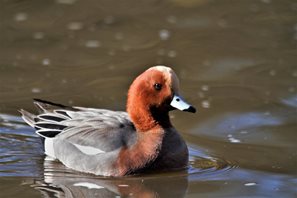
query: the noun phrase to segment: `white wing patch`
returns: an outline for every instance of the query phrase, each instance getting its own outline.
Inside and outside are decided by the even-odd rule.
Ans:
[[[72,144],[83,153],[89,155],[94,155],[102,153],[106,153],[105,152],[97,148],[96,148],[89,146],[84,146],[77,144]]]
[[[93,183],[85,182],[80,182],[78,183],[73,184],[73,186],[78,186],[85,187],[89,189],[101,189],[105,187],[103,187]]]

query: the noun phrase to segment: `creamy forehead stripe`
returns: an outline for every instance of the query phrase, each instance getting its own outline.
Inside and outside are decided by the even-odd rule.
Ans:
[[[177,93],[179,92],[179,80],[177,76],[173,70],[169,67],[164,66],[160,65],[156,66],[149,69],[155,69],[162,72],[167,80],[168,80],[168,82],[171,86],[173,90]]]

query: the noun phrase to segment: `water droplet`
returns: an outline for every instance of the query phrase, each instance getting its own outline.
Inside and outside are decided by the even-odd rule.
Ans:
[[[31,91],[33,93],[40,93],[41,91],[41,89],[36,87],[34,88],[32,88]]]
[[[163,29],[159,31],[159,36],[161,40],[168,40],[170,36],[170,32],[168,30],[164,29]]]
[[[202,107],[205,108],[210,108],[210,102],[207,100],[203,100],[201,103]]]
[[[76,31],[77,30],[81,30],[83,27],[83,23],[79,22],[70,22],[67,26],[68,29],[71,30]]]
[[[44,37],[44,33],[42,32],[36,32],[33,34],[33,38],[36,39],[43,39]]]
[[[168,53],[168,57],[172,58],[176,57],[177,54],[176,51],[172,50],[171,49]]]
[[[101,46],[101,43],[97,40],[88,40],[87,42],[86,40],[85,46],[89,48],[96,48]]]
[[[243,185],[248,186],[254,186],[258,184],[254,182],[248,182],[250,183],[246,183]]]
[[[45,65],[49,65],[50,63],[50,59],[46,58],[42,60],[42,64]]]
[[[15,21],[21,22],[27,20],[28,19],[28,15],[25,13],[17,13],[15,16]]]
[[[201,88],[203,91],[208,91],[209,90],[209,86],[207,85],[202,85]]]

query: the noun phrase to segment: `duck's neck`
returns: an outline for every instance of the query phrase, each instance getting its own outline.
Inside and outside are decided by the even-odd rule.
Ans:
[[[146,105],[135,105],[131,105],[128,103],[127,107],[127,111],[132,121],[136,128],[139,132],[148,132],[152,130],[154,131],[159,128],[160,129],[168,128],[172,127],[169,117],[169,113],[168,111],[150,107]]]

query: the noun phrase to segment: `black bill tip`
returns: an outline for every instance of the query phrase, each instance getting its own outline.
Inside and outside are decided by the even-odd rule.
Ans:
[[[182,110],[184,111],[194,113],[196,112],[196,109],[192,106],[191,105],[188,109]]]

